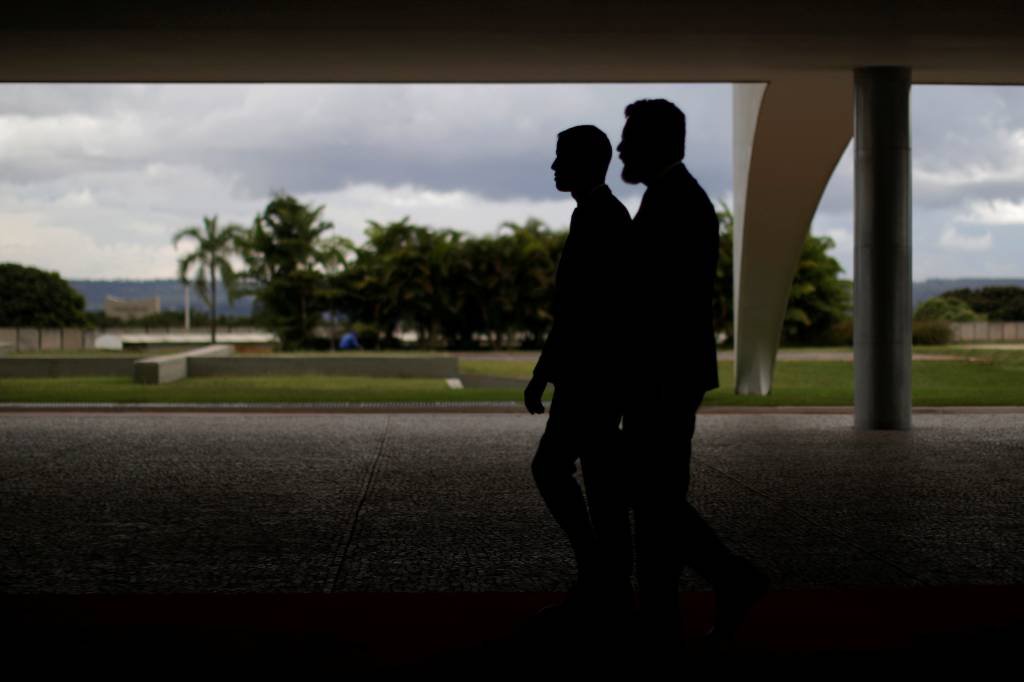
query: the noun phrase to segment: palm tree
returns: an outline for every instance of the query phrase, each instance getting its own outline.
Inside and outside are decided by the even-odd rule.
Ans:
[[[211,342],[216,343],[217,312],[216,307],[217,279],[218,272],[227,289],[229,301],[234,301],[236,276],[228,259],[235,249],[234,244],[242,229],[234,224],[218,231],[217,216],[212,218],[204,217],[204,232],[194,226],[186,227],[175,234],[171,243],[176,247],[181,239],[191,236],[196,242],[196,249],[179,260],[179,279],[185,286],[189,286],[190,270],[195,269],[194,284],[201,298],[211,310]]]
[[[239,233],[235,244],[248,266],[246,291],[256,295],[268,322],[278,333],[286,349],[308,345],[315,325],[320,322],[330,297],[338,295],[333,286],[344,283],[333,276],[347,268],[346,257],[353,247],[350,241],[342,237],[325,234],[334,228],[332,223],[320,219],[325,206],[315,207],[302,204],[293,197],[281,191],[255,219],[252,228]]]

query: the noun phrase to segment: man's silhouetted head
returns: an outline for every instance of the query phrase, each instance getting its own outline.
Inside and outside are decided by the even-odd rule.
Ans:
[[[622,139],[617,149],[624,165],[622,173],[623,180],[631,184],[646,183],[654,179],[667,167],[685,157],[686,115],[672,103],[663,99],[650,100],[639,100],[627,106],[625,110],[626,121],[622,135]]]
[[[563,131],[557,136],[556,157],[550,168],[555,172],[555,183],[558,190],[568,192],[581,191],[603,183],[612,157],[612,150],[610,142],[606,134],[594,125],[581,125]]]

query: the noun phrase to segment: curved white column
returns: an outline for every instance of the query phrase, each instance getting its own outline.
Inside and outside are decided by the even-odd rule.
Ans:
[[[799,73],[764,83],[733,85],[735,225],[734,246],[734,326],[736,357],[735,390],[741,394],[767,395],[771,388],[774,365],[791,285],[810,224],[826,185],[853,132],[853,93],[852,72]]]

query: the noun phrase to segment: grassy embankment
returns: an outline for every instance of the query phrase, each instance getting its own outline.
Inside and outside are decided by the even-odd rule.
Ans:
[[[0,379],[0,402],[406,402],[521,400],[522,388],[470,388],[452,391],[441,379],[395,379],[306,375],[287,377],[222,377],[194,378],[159,386],[135,384],[129,378],[103,377],[48,379]],[[917,352],[963,356],[961,361],[915,361],[913,368],[913,403],[919,406],[968,405],[1024,405],[1024,350],[980,350],[951,346],[918,348]],[[705,405],[852,405],[853,368],[849,362],[778,361],[772,394],[766,397],[734,395],[731,390],[734,366],[730,360],[718,363],[722,388],[707,394]],[[525,385],[534,365],[530,355],[511,355],[511,359],[489,359],[485,352],[474,357],[460,359],[463,376],[473,375],[520,379]]]

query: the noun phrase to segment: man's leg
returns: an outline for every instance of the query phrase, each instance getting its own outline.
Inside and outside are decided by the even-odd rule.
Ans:
[[[599,407],[594,410],[592,435],[581,458],[586,497],[597,542],[602,582],[613,602],[623,606],[632,603],[631,577],[633,565],[633,552],[627,491],[623,473],[624,455],[618,414],[601,414]]]
[[[691,461],[691,446],[697,408],[702,400],[700,395],[679,403],[675,418],[667,414],[658,415],[653,408],[633,418],[631,453],[635,462],[634,507],[637,517],[638,572],[642,606],[645,600],[652,618],[675,622],[678,599],[678,580],[682,565],[690,565],[715,588],[717,599],[716,625],[723,629],[735,627],[745,611],[766,587],[766,580],[751,564],[731,552],[706,521],[687,500]],[[624,425],[629,435],[630,427],[628,416]]]
[[[531,466],[532,473],[538,489],[550,512],[567,536],[575,556],[578,571],[581,575],[591,573],[597,562],[596,540],[583,493],[575,477],[576,467],[575,462],[580,452],[579,433],[575,433],[573,413],[570,406],[565,405],[556,388],[546,428]]]
[[[669,403],[660,401],[625,417],[624,426],[630,448],[633,505],[636,517],[638,572],[642,608],[652,620],[661,621],[667,626],[678,622],[678,575],[685,562],[711,581],[728,565],[731,555],[711,528],[687,500],[690,477],[691,442],[700,395]]]

